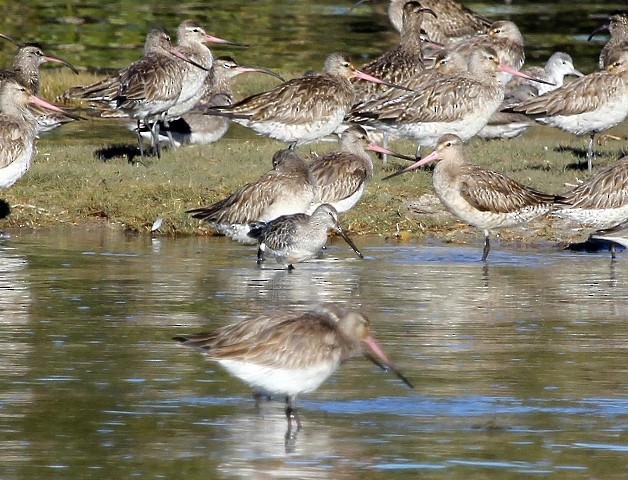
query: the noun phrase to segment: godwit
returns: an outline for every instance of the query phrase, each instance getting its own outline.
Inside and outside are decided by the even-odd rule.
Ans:
[[[486,32],[491,25],[491,21],[452,0],[419,0],[422,6],[435,12],[436,18],[426,17],[423,22],[422,28],[426,33],[430,40],[448,46],[460,40],[478,35]],[[392,25],[401,32],[403,7],[407,0],[391,0],[389,6],[388,12]]]
[[[60,98],[63,100],[73,100],[95,102],[101,102],[107,104],[114,109],[116,105],[114,98],[118,91],[120,77],[125,74],[126,70],[133,65],[121,70],[116,74],[105,78],[89,85],[72,87],[62,94]],[[154,27],[149,32],[146,37],[144,45],[144,58],[154,55],[161,55],[165,52],[175,53],[172,49],[170,37],[164,29],[160,27]]]
[[[288,427],[290,432],[293,416],[298,429],[303,428],[295,404],[297,395],[314,391],[337,370],[344,361],[360,353],[380,367],[391,370],[409,387],[414,388],[407,378],[395,368],[371,335],[369,319],[359,311],[348,311],[335,306],[323,306],[308,312],[282,311],[262,315],[206,333],[189,336],[177,336],[173,338],[185,345],[201,348],[208,359],[218,362],[230,374],[247,384],[257,393],[285,396]]]
[[[628,11],[618,11],[610,15],[609,22],[599,27],[589,36],[588,40],[590,40],[599,32],[607,30],[610,32],[610,39],[602,49],[599,59],[599,65],[600,69],[606,68],[609,63],[612,56],[623,50],[628,50]]]
[[[183,85],[176,102],[167,112],[164,119],[169,120],[175,119],[192,110],[199,102],[205,94],[205,83],[210,73],[213,63],[213,56],[211,52],[204,44],[209,42],[233,45],[240,45],[235,43],[207,34],[203,28],[194,21],[186,20],[181,23],[177,30],[177,50],[194,63],[184,62],[179,62],[180,70],[179,74]],[[199,69],[198,65],[204,67]]]
[[[314,210],[319,204],[331,204],[339,214],[350,210],[359,201],[363,194],[366,186],[373,178],[374,170],[372,159],[364,149],[407,159],[410,158],[398,154],[371,142],[366,131],[360,126],[354,124],[341,134],[340,151],[334,151],[315,159],[308,165],[312,178],[316,185],[316,197],[310,212]]]
[[[450,48],[469,58],[472,53],[481,47],[489,47],[494,49],[501,63],[518,71],[522,66],[525,60],[524,49],[524,39],[519,29],[516,24],[510,21],[497,21],[492,23],[488,33],[467,39],[453,45]],[[501,81],[505,86],[512,77],[512,72],[502,71],[499,75]]]
[[[489,47],[478,47],[469,58],[468,70],[435,81],[426,85],[416,94],[406,96],[384,105],[376,112],[367,112],[363,115],[358,112],[352,112],[352,119],[362,122],[395,136],[414,139],[421,146],[434,146],[439,138],[446,133],[454,133],[466,141],[475,135],[487,122],[490,117],[498,108],[504,97],[504,88],[497,76],[500,70],[527,78],[531,78],[499,62],[496,51]]]
[[[78,75],[78,72],[74,66],[61,58],[50,55],[45,55],[39,46],[32,44],[24,44],[16,41],[6,35],[0,34],[0,37],[7,39],[19,47],[16,53],[10,70],[0,70],[0,81],[12,78],[16,80],[30,90],[33,94],[38,95],[40,81],[39,74],[39,69],[42,64],[46,62],[53,62],[65,65]],[[33,108],[37,121],[37,133],[39,134],[50,131],[64,123],[75,120],[64,114],[47,110],[38,110],[33,104]]]
[[[399,45],[393,49],[386,52],[360,68],[361,71],[380,79],[397,84],[422,71],[424,67],[422,51],[422,42],[419,34],[421,30],[424,13],[435,14],[431,10],[424,8],[417,1],[409,1],[403,5],[403,19]],[[352,79],[354,86],[354,103],[369,101],[379,96],[388,86],[358,79]]]
[[[115,97],[117,103],[116,107],[138,122],[138,135],[141,139],[140,120],[147,128],[149,119],[164,118],[174,118],[185,113],[193,108],[202,96],[204,83],[212,67],[213,59],[211,52],[203,43],[208,42],[227,43],[231,42],[208,35],[195,21],[184,20],[177,29],[178,47],[170,50],[175,56],[164,50],[155,52],[150,58],[146,57],[127,69],[120,77],[118,90]],[[159,122],[155,121],[152,127],[154,143],[159,157],[159,143],[158,134]]]
[[[532,115],[540,122],[556,127],[573,134],[578,135],[590,134],[587,155],[588,169],[592,169],[593,145],[593,140],[596,133],[604,131],[625,120],[628,115],[628,49],[614,55],[605,70],[595,72],[575,80],[555,90],[515,106],[512,110]]]
[[[206,108],[217,106],[227,106],[233,104],[233,95],[231,85],[231,80],[242,73],[251,72],[258,72],[273,76],[283,81],[282,77],[271,71],[261,67],[245,65],[239,65],[231,56],[221,56],[214,59],[211,75],[207,77],[203,88],[204,92],[202,98],[193,109],[176,120],[170,121],[168,126],[160,124],[160,132],[165,134],[169,132],[176,143],[205,144],[213,143],[222,138],[229,128],[230,119],[224,117],[203,115]],[[143,135],[147,131],[143,130]]]
[[[39,90],[40,79],[39,76],[39,67],[46,62],[51,62],[60,63],[71,69],[74,73],[78,74],[77,69],[70,63],[58,57],[50,55],[45,55],[41,48],[36,45],[24,44],[16,41],[6,35],[0,34],[0,37],[4,38],[15,44],[18,48],[13,60],[12,65],[10,70],[0,70],[0,81],[9,78],[14,78],[29,89],[33,94],[37,94]]]
[[[254,222],[267,222],[283,215],[306,212],[310,207],[315,195],[315,186],[307,166],[295,152],[289,149],[277,151],[273,157],[274,169],[267,172],[254,182],[245,185],[226,198],[207,207],[193,209],[186,211],[194,217],[208,221],[213,228],[235,240],[247,243],[254,243],[255,239],[249,236],[250,224]]]
[[[485,239],[482,261],[487,259],[490,249],[489,235],[491,230],[521,224],[534,219],[550,211],[559,197],[540,192],[523,185],[500,173],[467,163],[464,156],[462,140],[457,135],[447,134],[440,139],[434,152],[412,165],[386,178],[390,178],[404,172],[413,170],[435,161],[439,161],[433,172],[433,184],[436,194],[447,209],[455,216],[461,220],[484,231]]]
[[[628,220],[628,156],[625,156],[613,165],[605,168],[568,192],[562,195],[557,207],[551,214],[599,230],[609,229]]]
[[[585,75],[575,68],[571,56],[563,52],[555,52],[549,58],[544,67],[533,67],[522,70],[522,72],[536,79],[540,79],[549,83],[541,84],[537,82],[533,82],[516,77],[511,79],[506,86],[506,93],[514,92],[518,88],[523,85],[533,85],[538,91],[537,95],[541,95],[562,86],[566,75],[572,75],[581,77]]]
[[[214,107],[207,109],[206,114],[226,116],[235,122],[250,128],[262,135],[293,145],[311,142],[330,134],[340,125],[353,102],[354,92],[349,78],[355,77],[379,83],[388,83],[361,72],[353,67],[348,56],[342,53],[334,53],[326,59],[323,73],[310,75],[290,80],[269,91],[250,96],[233,105],[224,107]]]
[[[428,68],[400,83],[399,85],[413,91],[411,92],[399,89],[390,89],[383,93],[378,97],[370,101],[357,104],[353,106],[347,117],[349,121],[360,121],[360,118],[376,118],[380,111],[385,110],[397,102],[404,97],[408,97],[422,90],[424,86],[448,76],[454,75],[467,70],[467,59],[457,52],[449,51],[442,51],[437,54],[433,67]]]
[[[7,79],[0,82],[0,189],[8,188],[27,172],[30,166],[33,152],[33,145],[37,130],[37,124],[35,116],[27,108],[28,103],[34,104],[56,112],[65,113],[61,109],[35,96],[23,85],[14,79]]]
[[[268,253],[289,270],[294,270],[293,263],[301,262],[313,258],[326,245],[328,230],[334,230],[339,233],[359,257],[364,257],[344,231],[338,220],[338,214],[333,206],[326,204],[322,204],[317,207],[311,215],[301,213],[281,216],[267,223],[259,223],[251,225],[250,236],[258,239],[258,254],[257,258],[258,264],[264,261],[264,254]]]

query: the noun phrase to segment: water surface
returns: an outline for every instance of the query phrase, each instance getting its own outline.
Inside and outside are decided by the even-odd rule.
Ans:
[[[625,474],[627,463],[626,320],[628,316],[628,273],[622,253],[613,264],[607,254],[581,254],[556,251],[509,251],[495,245],[487,270],[479,261],[481,238],[473,249],[433,245],[392,245],[356,238],[367,259],[359,261],[344,243],[333,243],[320,259],[298,266],[293,273],[255,266],[255,249],[218,238],[142,238],[98,229],[16,234],[0,243],[0,332],[3,354],[0,363],[0,478],[76,479],[85,478],[253,478],[467,479],[471,478],[616,479]],[[298,401],[305,429],[286,443],[283,405],[277,400],[255,409],[248,388],[192,350],[171,342],[171,336],[212,329],[265,310],[279,308],[308,309],[322,302],[333,302],[365,310],[371,319],[377,340],[417,387],[410,391],[393,376],[360,359],[348,361],[327,384]]]

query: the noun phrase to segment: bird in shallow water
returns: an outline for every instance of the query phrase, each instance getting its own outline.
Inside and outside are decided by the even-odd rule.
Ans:
[[[369,319],[361,312],[343,309],[333,305],[326,305],[307,312],[299,312],[282,310],[268,314],[263,314],[241,322],[220,328],[210,333],[203,333],[190,336],[177,336],[173,338],[185,345],[201,349],[208,359],[217,362],[232,375],[251,386],[256,394],[279,395],[285,396],[289,435],[293,417],[299,430],[303,427],[295,404],[297,395],[313,391],[332,375],[345,360],[361,353],[380,367],[392,371],[409,387],[413,388],[412,384],[391,362],[371,335]]]
[[[260,223],[251,225],[249,236],[258,239],[258,251],[257,260],[258,264],[264,261],[266,252],[276,258],[277,262],[281,264],[290,271],[294,269],[293,263],[301,262],[315,257],[326,244],[329,230],[336,230],[359,257],[363,258],[362,254],[345,232],[338,220],[338,213],[334,207],[328,204],[322,204],[317,207],[311,215],[303,214],[285,215],[266,223]]]
[[[489,234],[491,230],[518,225],[532,220],[552,210],[559,197],[543,193],[526,186],[498,172],[468,163],[465,158],[462,140],[455,135],[446,134],[439,140],[435,150],[430,154],[412,165],[385,178],[388,179],[405,172],[411,171],[435,161],[439,161],[433,171],[433,186],[437,195],[449,212],[464,222],[483,230],[485,238],[482,261],[486,261],[490,250]]]

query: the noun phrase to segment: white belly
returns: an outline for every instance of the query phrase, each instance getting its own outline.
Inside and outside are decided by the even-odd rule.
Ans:
[[[274,367],[233,360],[219,360],[218,363],[224,367],[229,373],[246,383],[256,390],[260,390],[270,394],[294,396],[298,394],[312,391],[319,387],[339,366],[339,362],[323,362],[305,368],[293,369]]]

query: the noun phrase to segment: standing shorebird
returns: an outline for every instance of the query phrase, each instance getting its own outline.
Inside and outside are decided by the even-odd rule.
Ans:
[[[515,106],[512,110],[532,115],[539,122],[553,126],[576,135],[590,134],[590,139],[588,144],[587,157],[588,169],[592,170],[593,146],[593,140],[596,133],[604,131],[624,121],[628,115],[628,49],[614,55],[605,70],[595,72],[580,78],[566,85],[538,97]]]
[[[430,40],[448,46],[458,41],[481,34],[486,32],[493,22],[452,0],[420,0],[420,4],[425,8],[432,10],[436,14],[435,18],[425,17],[422,27]],[[391,0],[389,4],[388,13],[391,22],[397,30],[401,32],[404,4],[409,0]]]
[[[410,171],[435,161],[439,161],[433,172],[433,186],[437,195],[448,211],[461,220],[484,231],[485,240],[482,261],[487,259],[490,249],[489,235],[491,230],[525,223],[549,212],[553,207],[558,197],[540,192],[523,185],[500,173],[467,163],[464,157],[463,141],[455,135],[447,134],[440,139],[434,152],[412,165],[386,178],[390,178],[404,172]]]
[[[267,172],[254,182],[245,185],[226,198],[207,207],[193,209],[186,211],[196,218],[206,220],[213,228],[235,240],[247,243],[254,243],[255,239],[249,236],[250,224],[254,222],[267,222],[283,215],[302,213],[308,211],[315,196],[315,185],[307,166],[304,162],[293,150],[285,149],[275,153],[273,157],[274,169]]]
[[[203,44],[208,42],[241,46],[242,45],[207,34],[203,28],[194,21],[186,20],[181,23],[177,30],[177,50],[193,62],[179,62],[182,88],[174,105],[163,116],[165,121],[176,119],[192,110],[198,104],[205,94],[205,84],[207,79],[211,74],[213,63],[213,56],[210,50]]]
[[[204,115],[204,111],[209,107],[233,105],[233,94],[231,86],[231,80],[242,73],[253,72],[259,72],[284,80],[281,76],[267,69],[261,67],[238,64],[231,56],[221,56],[214,59],[211,75],[207,77],[203,88],[204,92],[202,98],[194,108],[177,119],[169,121],[167,126],[162,123],[158,130],[164,134],[170,134],[175,143],[204,144],[214,143],[223,137],[229,128],[230,120],[225,117]],[[143,135],[148,131],[143,130]]]
[[[381,368],[392,370],[409,388],[414,388],[407,378],[397,370],[371,335],[369,319],[359,311],[348,311],[331,305],[323,306],[307,312],[283,311],[262,315],[220,328],[212,332],[188,336],[177,336],[173,338],[184,345],[200,348],[207,358],[220,364],[229,373],[250,386],[256,394],[280,395],[285,397],[289,435],[293,416],[299,430],[303,427],[295,405],[297,395],[314,391],[337,370],[343,362],[353,356],[362,354]]]
[[[439,79],[424,86],[419,92],[381,106],[377,111],[360,112],[353,110],[352,120],[369,125],[397,137],[410,138],[416,141],[419,146],[434,146],[439,138],[446,133],[454,133],[465,141],[477,134],[500,105],[504,97],[504,87],[498,78],[498,72],[503,71],[527,78],[531,78],[499,62],[496,51],[489,47],[478,47],[470,56],[467,71]]]
[[[323,73],[306,76],[290,80],[269,91],[250,96],[230,106],[222,107],[213,107],[206,110],[206,114],[226,116],[235,122],[250,128],[259,134],[293,145],[311,142],[331,134],[342,122],[354,101],[354,90],[349,78],[356,77],[378,83],[388,83],[361,72],[353,67],[348,56],[342,53],[334,53],[326,59]]]
[[[482,47],[489,47],[494,49],[501,63],[518,71],[524,63],[525,58],[524,49],[524,39],[519,29],[515,23],[510,21],[495,21],[491,26],[487,34],[481,35],[464,40],[453,45],[450,48],[469,58],[473,52]],[[510,71],[502,71],[499,75],[500,80],[505,86],[514,74]]]
[[[513,138],[521,134],[537,122],[524,114],[512,112],[512,107],[562,86],[566,75],[585,76],[574,68],[572,59],[568,54],[561,52],[556,52],[549,58],[544,67],[534,67],[521,71],[529,76],[549,82],[541,83],[524,79],[517,77],[513,77],[506,86],[506,91],[504,100],[498,109],[490,118],[486,126],[478,132],[478,136],[489,139],[498,138],[506,139]]]
[[[331,152],[313,160],[309,165],[309,170],[316,185],[316,197],[310,213],[320,204],[331,204],[339,214],[350,210],[359,201],[363,194],[366,186],[373,178],[374,170],[373,162],[366,150],[377,152],[407,159],[411,159],[381,147],[375,143],[371,142],[366,131],[361,126],[353,125],[341,134],[340,150]]]
[[[403,5],[403,19],[399,45],[393,49],[386,52],[360,68],[362,72],[392,83],[398,84],[415,75],[424,69],[422,50],[422,43],[420,35],[424,14],[430,14],[435,15],[433,11],[423,7],[419,2],[409,1]],[[379,96],[388,86],[358,79],[353,79],[354,91],[354,103],[369,101]]]
[[[602,49],[599,58],[599,69],[605,69],[610,62],[611,58],[619,52],[623,50],[628,50],[628,10],[614,12],[609,18],[609,22],[597,28],[588,38],[589,41],[599,32],[607,30],[610,32],[610,39]]]
[[[550,214],[559,217],[568,219],[587,227],[591,227],[597,230],[604,230],[609,229],[628,220],[628,156],[625,156],[613,165],[603,169],[576,187],[561,196],[556,209]]]
[[[37,120],[27,107],[29,103],[60,113],[65,113],[63,110],[35,96],[23,85],[14,79],[7,79],[0,82],[0,189],[8,188],[27,172],[30,167],[33,153],[34,140],[37,133]]]
[[[364,257],[349,237],[345,233],[338,220],[338,214],[333,206],[326,204],[322,204],[316,208],[311,215],[303,214],[285,215],[266,223],[253,224],[249,233],[250,237],[258,239],[258,251],[257,260],[258,264],[264,261],[264,256],[267,252],[290,271],[294,269],[293,263],[301,262],[315,257],[326,244],[329,229],[338,232],[360,258]]]

